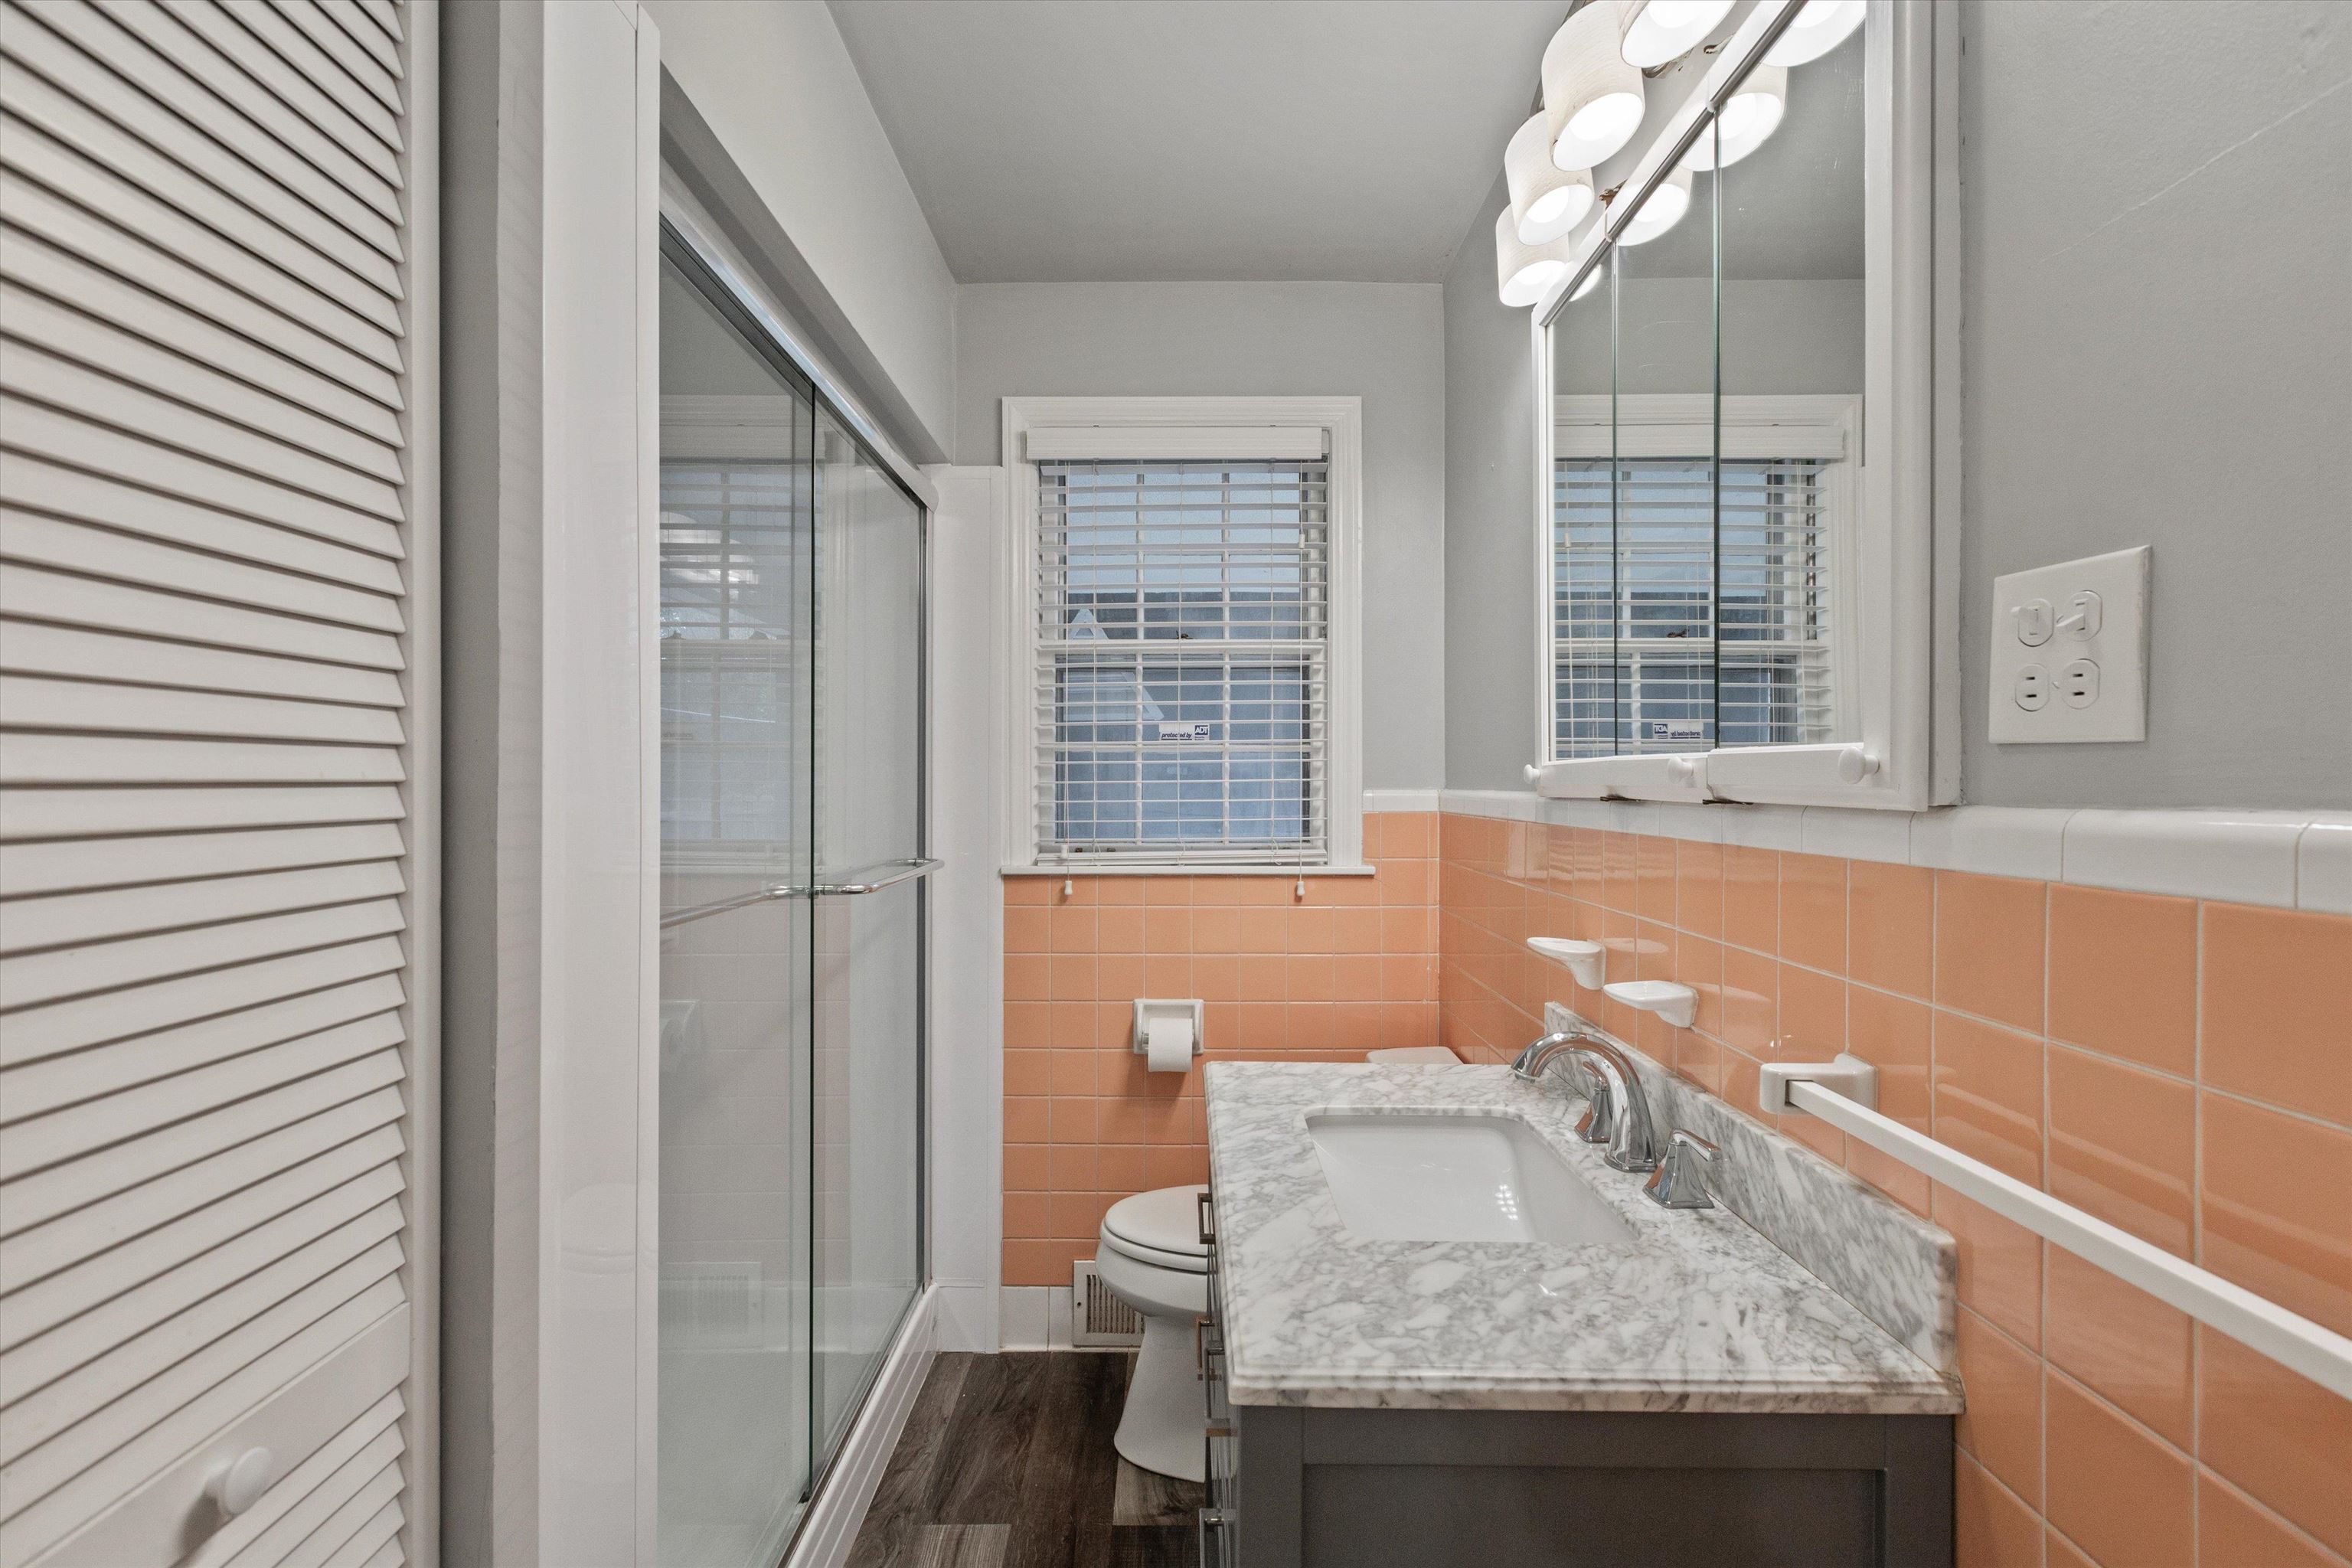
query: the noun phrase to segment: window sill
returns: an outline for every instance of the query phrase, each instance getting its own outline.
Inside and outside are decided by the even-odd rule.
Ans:
[[[1376,874],[1376,868],[1369,865],[1279,864],[1253,864],[1203,863],[1158,863],[1126,865],[1086,865],[1018,864],[1000,866],[1000,875],[1006,877],[1040,877],[1062,879],[1147,876],[1224,877],[1228,876],[1321,879],[1336,877],[1369,877]]]

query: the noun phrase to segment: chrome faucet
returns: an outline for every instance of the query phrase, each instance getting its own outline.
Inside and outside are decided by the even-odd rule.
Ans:
[[[1593,1079],[1588,1111],[1578,1124],[1578,1132],[1586,1142],[1607,1144],[1603,1162],[1616,1170],[1644,1173],[1658,1168],[1660,1151],[1645,1095],[1637,1073],[1619,1047],[1587,1026],[1546,1035],[1527,1047],[1514,1062],[1514,1074],[1527,1080],[1538,1080],[1555,1058],[1564,1055]]]

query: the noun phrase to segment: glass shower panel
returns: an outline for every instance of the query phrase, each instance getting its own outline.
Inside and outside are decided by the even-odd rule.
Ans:
[[[814,855],[814,405],[678,267],[666,259],[662,273],[660,370],[662,409],[659,542],[663,916],[659,1050],[658,1560],[685,1568],[771,1568],[797,1522],[813,1471],[811,1360],[811,900],[770,890],[807,885]]]
[[[814,899],[815,956],[814,1060],[814,1437],[820,1468],[836,1448],[919,1286],[924,879],[908,874],[923,856],[923,516],[920,509],[840,423],[822,407],[817,414],[817,837],[821,882],[838,890]]]

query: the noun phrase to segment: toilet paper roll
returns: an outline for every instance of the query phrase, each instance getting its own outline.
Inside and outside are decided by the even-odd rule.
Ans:
[[[1161,1016],[1151,1019],[1148,1026],[1146,1052],[1148,1070],[1153,1072],[1188,1072],[1193,1060],[1193,1028],[1190,1017]]]

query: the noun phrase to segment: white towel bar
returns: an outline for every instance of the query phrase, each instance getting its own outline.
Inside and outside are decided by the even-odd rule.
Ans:
[[[1790,1102],[2164,1301],[2340,1395],[2352,1399],[2352,1341],[1860,1104],[1815,1082],[1797,1078],[1786,1088]]]

